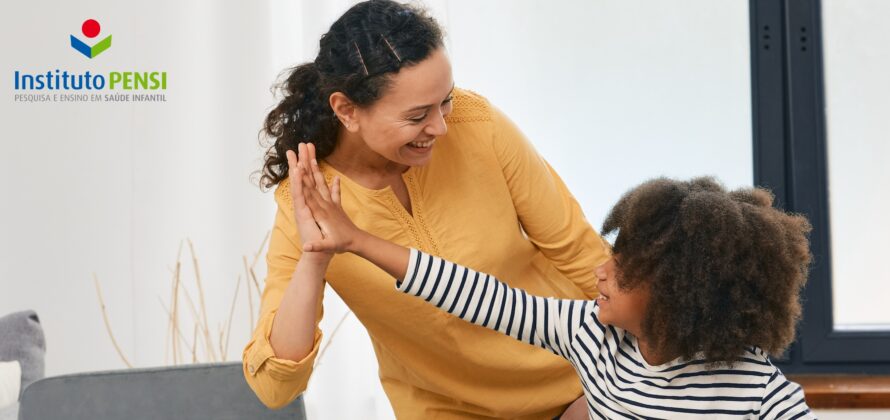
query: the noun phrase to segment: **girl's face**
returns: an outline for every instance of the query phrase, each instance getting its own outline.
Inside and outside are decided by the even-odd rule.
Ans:
[[[642,326],[650,296],[649,286],[643,283],[631,290],[624,290],[619,287],[616,279],[620,272],[620,255],[616,254],[608,262],[596,268],[595,273],[598,279],[598,288],[600,295],[597,299],[599,307],[599,318],[601,322],[626,330],[639,337],[642,332]]]
[[[430,54],[428,58],[415,65],[401,69],[391,80],[391,84],[383,96],[370,107],[356,109],[355,115],[359,134],[368,148],[377,154],[395,163],[408,166],[422,166],[429,162],[436,139],[446,134],[447,128],[444,118],[452,111],[452,96],[454,85],[450,62],[443,48],[439,48]]]

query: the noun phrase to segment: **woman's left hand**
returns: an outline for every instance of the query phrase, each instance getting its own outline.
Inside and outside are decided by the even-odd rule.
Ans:
[[[351,246],[356,238],[364,232],[355,226],[343,210],[340,200],[340,182],[339,177],[334,177],[330,186],[328,186],[315,158],[314,148],[309,147],[306,154],[301,153],[298,173],[301,180],[298,193],[302,194],[305,201],[321,231],[323,239],[308,241],[303,245],[304,251],[311,252],[334,252],[339,253],[351,251]],[[301,152],[304,146],[300,144]]]
[[[307,242],[323,239],[323,236],[319,227],[313,217],[311,211],[305,202],[302,191],[302,181],[300,173],[301,170],[297,151],[304,160],[311,149],[304,144],[300,144],[297,150],[287,150],[286,154],[288,165],[288,175],[290,182],[290,190],[294,212],[295,220],[301,243],[301,246]],[[307,259],[328,262],[334,253],[313,253],[311,252],[302,254],[301,260]]]

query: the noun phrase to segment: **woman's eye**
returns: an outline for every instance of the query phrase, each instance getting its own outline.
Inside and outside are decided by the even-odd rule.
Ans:
[[[422,122],[427,118],[427,114],[414,118],[408,118],[407,120],[415,124],[418,124]],[[446,106],[450,105],[454,97],[450,97],[443,101],[441,106]]]

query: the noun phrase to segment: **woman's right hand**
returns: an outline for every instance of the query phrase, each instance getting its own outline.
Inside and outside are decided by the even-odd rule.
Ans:
[[[313,217],[312,212],[305,202],[303,190],[305,188],[303,175],[308,172],[309,163],[315,156],[315,145],[300,143],[298,147],[299,156],[292,149],[286,152],[288,164],[288,175],[290,182],[289,186],[293,204],[295,219],[300,238],[302,248],[308,243],[322,240],[323,236],[320,228]],[[305,252],[303,257],[321,262],[327,262],[333,256],[333,252]]]

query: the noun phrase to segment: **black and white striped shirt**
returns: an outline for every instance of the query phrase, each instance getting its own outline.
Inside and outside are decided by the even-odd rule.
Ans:
[[[787,380],[760,349],[752,346],[742,359],[729,368],[706,369],[703,360],[682,361],[678,360],[658,366],[650,366],[640,354],[635,337],[618,328],[602,324],[598,318],[599,308],[595,301],[558,299],[530,296],[524,290],[512,288],[493,277],[412,249],[405,279],[396,283],[400,291],[419,297],[465,320],[500,332],[523,342],[541,347],[569,360],[580,376],[591,418],[720,418],[813,419],[800,386]]]

